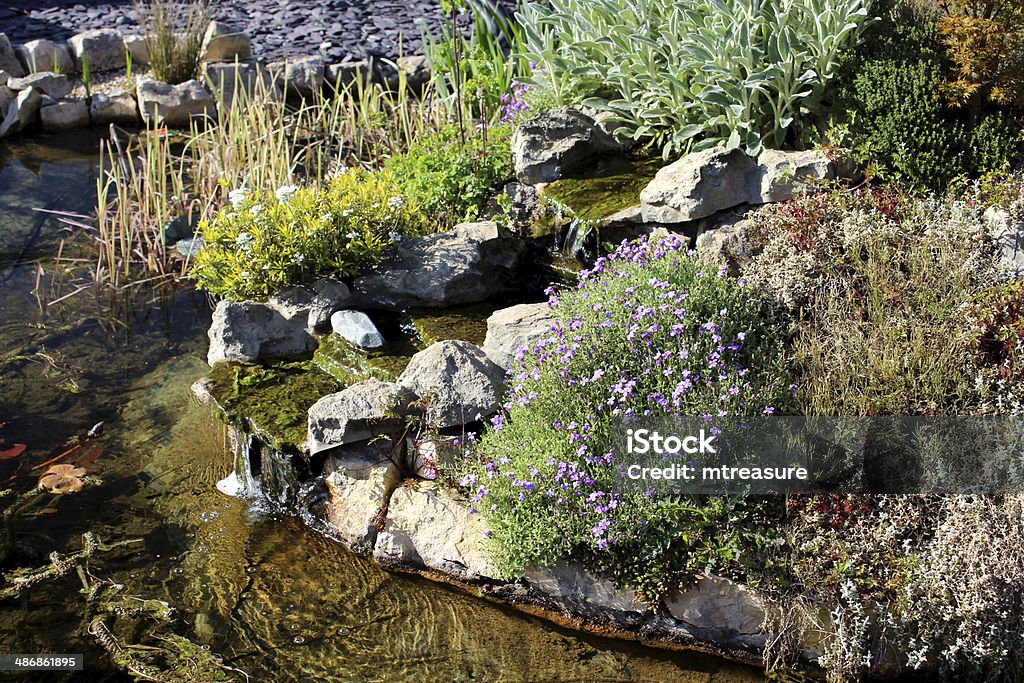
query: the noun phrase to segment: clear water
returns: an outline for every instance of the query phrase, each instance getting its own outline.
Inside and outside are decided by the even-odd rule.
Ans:
[[[209,307],[204,297],[185,290],[112,313],[108,304],[85,292],[48,308],[31,295],[39,265],[49,268],[64,233],[58,222],[30,211],[34,207],[86,212],[91,208],[96,168],[95,139],[79,137],[0,145],[0,423],[0,437],[29,446],[15,475],[9,467],[0,473],[19,492],[32,487],[39,472],[25,472],[72,436],[81,436],[102,420],[104,454],[94,467],[103,484],[69,496],[45,496],[34,510],[15,519],[16,550],[4,567],[45,564],[49,552],[77,550],[83,532],[91,530],[106,542],[140,539],[137,543],[97,556],[89,565],[92,575],[124,585],[123,593],[167,601],[176,611],[175,631],[214,650],[259,681],[763,681],[755,670],[699,655],[666,652],[574,632],[417,577],[388,573],[289,517],[251,512],[243,501],[219,494],[214,485],[232,470],[225,427],[191,397],[188,387],[204,374]],[[102,650],[85,633],[85,605],[76,576],[35,587],[21,599],[0,604],[0,653],[85,653],[86,673],[24,675],[19,680],[131,680],[113,669]]]

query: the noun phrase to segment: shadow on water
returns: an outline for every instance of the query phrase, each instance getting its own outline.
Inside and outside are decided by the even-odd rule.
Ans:
[[[258,681],[627,681],[762,681],[754,670],[702,656],[664,652],[576,633],[417,578],[390,574],[291,518],[256,514],[242,501],[219,494],[214,485],[233,468],[225,426],[191,396],[189,386],[209,370],[204,361],[210,312],[206,298],[186,289],[111,317],[109,304],[86,292],[47,309],[32,294],[36,264],[0,259],[5,264],[0,279],[0,421],[4,440],[29,445],[11,487],[30,489],[39,473],[27,471],[53,450],[102,421],[104,454],[94,467],[103,484],[69,496],[47,496],[38,510],[18,523],[19,554],[8,564],[41,565],[52,550],[70,552],[80,546],[82,532],[92,531],[105,541],[142,540],[90,560],[90,573],[121,585],[124,594],[166,601],[176,610],[175,631],[217,652]],[[85,653],[85,673],[11,676],[11,680],[125,681],[85,631],[86,610],[77,577],[71,576],[33,588],[20,599],[0,604],[0,653]],[[33,205],[49,204],[86,212],[95,177],[95,140],[86,139],[77,150],[72,143],[9,144],[0,149],[0,244],[23,232]],[[35,241],[31,259],[45,261],[54,242],[48,237]]]

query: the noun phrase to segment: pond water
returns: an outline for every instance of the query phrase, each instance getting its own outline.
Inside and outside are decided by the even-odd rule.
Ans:
[[[3,568],[46,565],[48,553],[77,551],[83,532],[91,531],[106,543],[138,540],[95,556],[88,565],[92,578],[118,583],[123,594],[165,601],[176,611],[172,630],[216,652],[257,681],[761,681],[757,671],[701,655],[670,653],[574,632],[416,577],[390,574],[285,515],[249,509],[245,502],[219,494],[214,485],[232,470],[225,426],[191,396],[190,385],[208,371],[205,358],[210,309],[205,297],[183,288],[173,293],[139,295],[132,306],[114,306],[86,291],[49,307],[32,294],[42,265],[44,286],[53,276],[54,255],[67,235],[58,221],[34,208],[88,213],[93,205],[97,159],[96,138],[82,135],[0,145],[0,424],[0,435],[6,442],[26,444],[29,449],[14,462],[1,462],[0,481],[19,492],[31,489],[42,470],[30,471],[73,437],[83,438],[99,422],[104,455],[93,466],[102,483],[70,496],[42,495],[28,510],[10,520],[15,549]],[[12,680],[132,680],[115,670],[85,629],[92,616],[75,575],[37,585],[18,599],[0,603],[0,653],[84,653],[87,671],[79,674],[10,675]],[[64,247],[66,257],[89,248],[81,236]]]

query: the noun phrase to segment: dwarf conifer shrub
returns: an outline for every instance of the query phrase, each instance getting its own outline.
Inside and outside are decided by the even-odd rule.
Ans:
[[[622,494],[618,467],[626,456],[616,452],[611,431],[624,419],[691,415],[712,420],[726,415],[767,414],[789,410],[792,390],[782,366],[783,330],[761,315],[761,303],[740,282],[685,253],[674,236],[653,242],[625,243],[586,274],[577,289],[560,294],[551,291],[549,302],[558,318],[549,335],[529,349],[521,349],[511,373],[509,400],[479,444],[462,482],[488,524],[493,555],[500,569],[513,576],[528,566],[574,557],[652,600],[703,571],[738,572],[745,549],[761,540],[754,505],[737,507],[728,501],[659,501],[642,494]]]

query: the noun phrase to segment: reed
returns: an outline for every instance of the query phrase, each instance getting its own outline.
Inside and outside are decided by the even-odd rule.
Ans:
[[[214,0],[136,0],[134,4],[137,16],[149,53],[150,65],[155,78],[173,84],[184,82],[196,77],[203,38],[213,14],[215,4]]]

